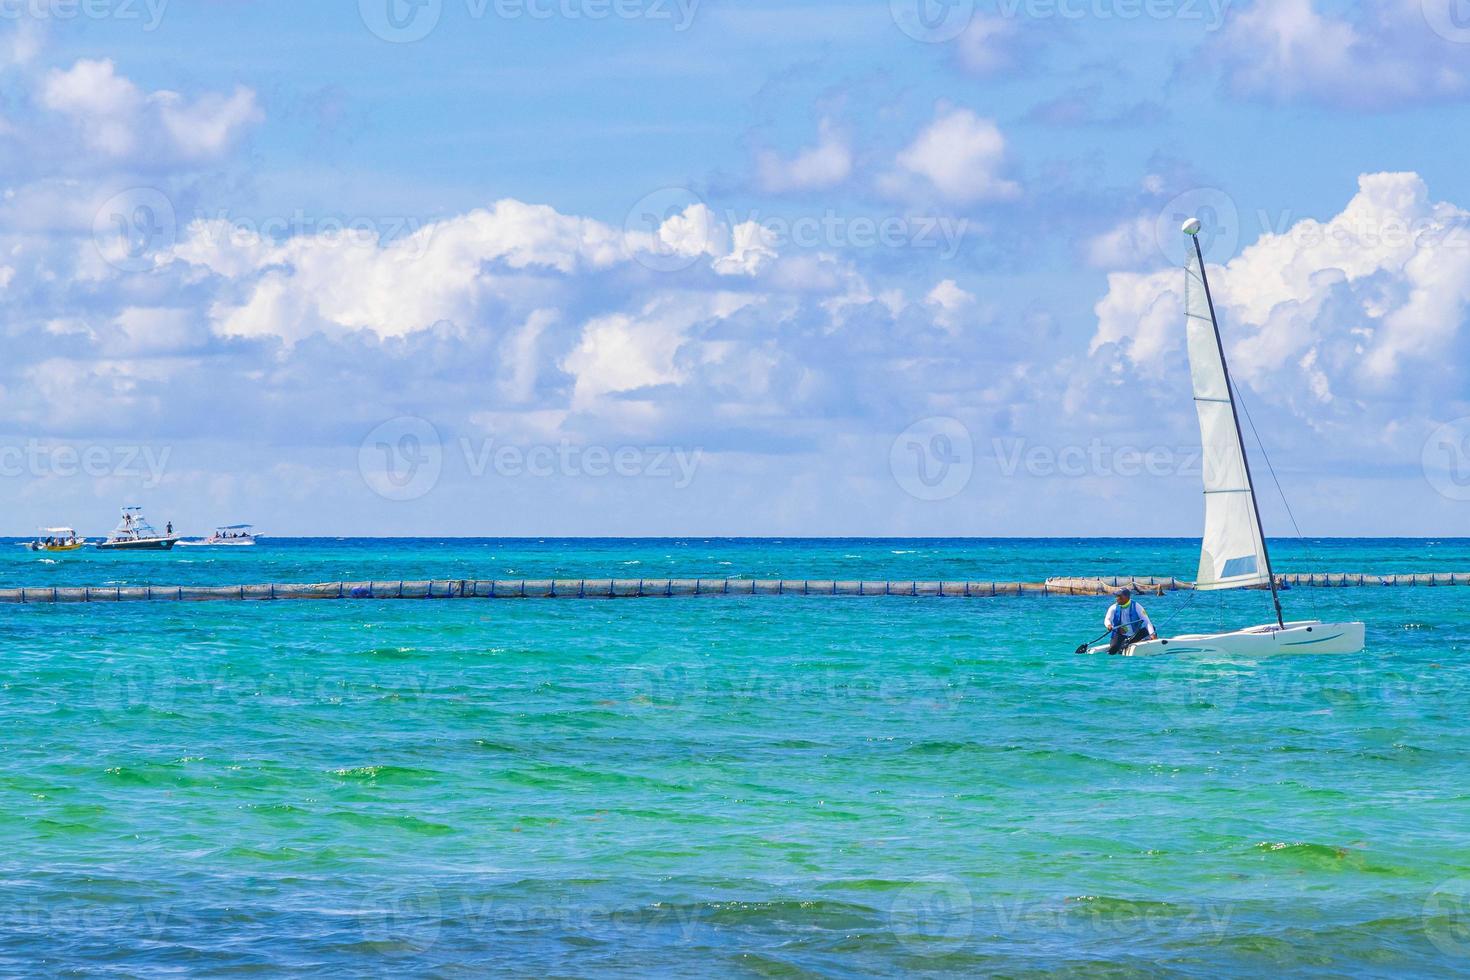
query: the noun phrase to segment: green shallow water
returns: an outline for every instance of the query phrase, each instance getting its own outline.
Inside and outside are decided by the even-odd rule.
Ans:
[[[663,601],[236,604],[0,607],[5,650],[0,767],[0,968],[26,972],[496,973],[554,975],[1184,974],[1451,975],[1470,967],[1469,589],[1305,590],[1287,596],[1289,611],[1368,620],[1365,655],[1249,664],[1075,658],[1070,649],[1098,632],[1103,603],[1089,599],[963,600],[756,598]],[[11,582],[96,581],[101,570],[135,581],[250,581],[477,565],[597,574],[617,555],[675,575],[717,567],[825,578],[855,554],[913,577],[1025,577],[1042,566],[1112,565],[1133,549],[1092,542],[687,543],[486,543],[494,562],[449,543],[281,543],[199,564],[85,561],[49,567],[8,555],[0,566]],[[1331,544],[1345,570],[1466,570],[1465,542]],[[1260,594],[1150,598],[1151,615],[1186,629],[1263,620]],[[1150,542],[1143,571],[1187,574],[1189,543]]]

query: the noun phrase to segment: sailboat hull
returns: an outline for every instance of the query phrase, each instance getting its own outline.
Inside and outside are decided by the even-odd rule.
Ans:
[[[1123,655],[1136,657],[1164,655],[1257,658],[1286,655],[1319,654],[1350,654],[1362,651],[1366,644],[1364,623],[1326,623],[1318,621],[1287,622],[1285,628],[1270,624],[1228,633],[1187,635],[1142,642],[1131,645]],[[1091,652],[1107,654],[1107,646],[1100,646]]]

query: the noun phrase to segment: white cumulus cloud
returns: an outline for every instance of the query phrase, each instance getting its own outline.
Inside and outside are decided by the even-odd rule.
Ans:
[[[1277,102],[1299,99],[1358,108],[1383,109],[1401,104],[1470,98],[1470,69],[1463,44],[1454,44],[1431,29],[1427,18],[1428,0],[1368,0],[1353,17],[1319,9],[1316,0],[1257,0],[1234,15],[1211,52],[1223,64],[1227,85],[1237,95]]]
[[[1212,286],[1236,377],[1279,402],[1307,406],[1349,398],[1373,416],[1407,418],[1435,398],[1445,402],[1463,395],[1446,365],[1464,363],[1470,352],[1470,213],[1449,203],[1433,201],[1422,178],[1412,172],[1362,175],[1357,193],[1338,214],[1325,221],[1305,218],[1280,233],[1267,233],[1222,267],[1211,267]],[[1098,328],[1091,344],[1094,354],[1115,349],[1142,371],[1159,373],[1182,358],[1183,273],[1178,270],[1111,273],[1108,292],[1097,305]]]
[[[1020,194],[1020,185],[1004,176],[1007,165],[1007,145],[1004,135],[993,120],[979,116],[969,109],[941,105],[934,119],[896,159],[900,172],[890,176],[886,183],[890,190],[902,191],[907,183],[917,180],[930,187],[948,202],[963,204],[1014,198]]]
[[[80,59],[69,69],[51,69],[42,80],[38,96],[40,105],[69,119],[88,149],[117,160],[134,158],[154,163],[166,160],[202,161],[217,158],[231,148],[245,130],[264,118],[253,91],[240,85],[227,95],[208,93],[191,100],[180,93],[164,90],[148,93],[120,73],[111,59]]]
[[[823,120],[819,130],[819,139],[816,145],[805,149],[788,159],[768,150],[759,154],[757,161],[758,180],[763,190],[774,193],[828,189],[843,183],[851,174],[853,165],[852,152],[848,138],[829,120]]]

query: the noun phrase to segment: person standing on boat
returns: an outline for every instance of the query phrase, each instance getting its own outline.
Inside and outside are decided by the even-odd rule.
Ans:
[[[1109,649],[1110,656],[1120,654],[1129,646],[1142,640],[1157,638],[1150,620],[1141,605],[1132,601],[1131,590],[1124,588],[1115,593],[1115,602],[1106,612],[1104,625],[1112,634]]]

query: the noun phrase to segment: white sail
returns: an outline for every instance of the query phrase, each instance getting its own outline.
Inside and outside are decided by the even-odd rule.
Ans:
[[[1221,349],[1206,290],[1200,258],[1192,243],[1186,270],[1186,317],[1188,349],[1195,401],[1202,435],[1205,524],[1196,588],[1204,590],[1238,588],[1271,584],[1269,566]]]

